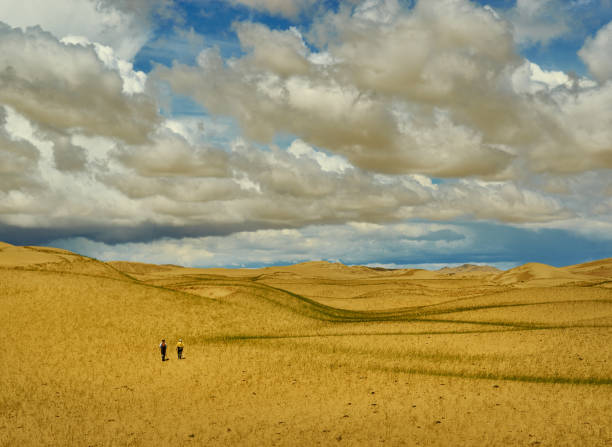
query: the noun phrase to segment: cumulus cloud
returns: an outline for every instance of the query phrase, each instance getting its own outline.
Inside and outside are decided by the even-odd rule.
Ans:
[[[420,1],[411,9],[402,8],[397,1],[368,0],[353,8],[345,7],[315,20],[309,32],[303,35],[295,29],[272,30],[261,24],[243,23],[235,25],[246,55],[226,60],[214,49],[206,49],[199,55],[197,67],[176,63],[172,68],[160,67],[153,76],[168,82],[177,93],[193,96],[211,112],[236,117],[247,137],[269,143],[278,133],[294,134],[306,143],[333,152],[361,169],[390,174],[423,174],[439,177],[476,177],[499,180],[520,177],[522,170],[561,172],[589,170],[598,165],[608,167],[609,148],[606,143],[609,110],[593,96],[607,97],[607,87],[599,87],[592,81],[557,71],[549,71],[520,57],[516,51],[512,25],[489,8],[483,8],[464,0]],[[591,104],[595,118],[586,125],[592,135],[584,140],[582,129],[573,121],[582,113],[582,104]],[[519,10],[533,15],[552,7],[549,1],[536,4],[517,3]],[[322,52],[312,51],[312,45],[326,50]]]
[[[562,71],[554,70],[545,70],[535,63],[526,60],[523,64],[514,71],[512,75],[512,85],[515,92],[519,94],[536,94],[537,92],[550,94],[552,90],[557,88],[570,90],[574,92],[579,89],[587,89],[596,87],[596,82],[591,79],[584,77],[578,77]]]
[[[329,15],[318,25],[319,45],[328,47],[327,54],[311,53],[298,30],[273,31],[260,24],[244,23],[237,25],[238,36],[248,55],[242,58],[224,61],[217,50],[208,49],[199,54],[197,67],[177,64],[171,69],[160,67],[155,75],[168,82],[177,93],[192,95],[213,112],[235,116],[239,121],[247,137],[268,142],[279,132],[295,133],[306,142],[338,153],[360,168],[390,173],[419,172],[441,176],[470,175],[491,175],[504,170],[513,157],[488,143],[483,129],[502,128],[504,121],[498,115],[513,113],[504,105],[507,98],[495,89],[506,68],[505,64],[518,61],[508,30],[503,23],[488,12],[460,2],[446,2],[444,6],[452,9],[453,21],[425,2],[420,2],[414,12],[402,14],[391,23],[380,24],[371,18],[370,9],[359,9],[353,16],[344,11]],[[498,102],[484,111],[472,104],[480,104],[477,97],[488,96],[488,101]],[[469,126],[456,122],[458,114]],[[473,124],[484,124],[478,129],[470,129]],[[440,109],[450,118],[443,121]],[[462,51],[467,45],[471,51]]]
[[[600,169],[612,169],[612,128],[608,125],[612,116],[612,112],[607,105],[612,98],[612,84],[608,83],[596,88],[589,88],[576,94],[568,89],[555,90],[549,97],[538,98],[533,104],[544,119],[540,120],[544,132],[532,147],[528,155],[532,169],[541,172],[574,173]]]
[[[364,18],[359,14],[348,15],[344,13],[332,15],[313,27],[317,35],[316,43],[329,45],[331,53],[341,62],[340,68],[362,89],[371,89],[383,94],[442,105],[445,100],[454,101],[461,89],[479,82],[483,88],[495,85],[501,72],[506,66],[518,62],[507,23],[498,19],[489,11],[464,1],[445,0],[436,2],[419,1],[412,10],[395,13],[391,21],[382,23]]]
[[[54,162],[57,169],[61,171],[83,171],[86,167],[87,158],[85,153],[85,149],[72,143],[70,138],[59,134],[55,139],[53,149]]]
[[[21,147],[15,150],[10,146],[1,153],[23,168],[28,167],[39,184],[37,190],[28,192],[25,174],[12,179],[19,182],[3,196],[0,231],[18,241],[34,237],[29,228],[41,238],[73,234],[112,244],[135,240],[146,243],[166,237],[174,238],[232,234],[259,230],[289,228],[301,233],[300,228],[311,225],[343,225],[349,221],[353,232],[364,235],[377,229],[383,234],[387,225],[412,219],[462,220],[491,220],[513,223],[548,223],[573,219],[580,211],[588,215],[603,201],[595,199],[587,203],[578,197],[597,180],[582,178],[567,186],[564,200],[559,199],[558,190],[546,193],[532,186],[509,181],[490,182],[467,180],[435,183],[425,175],[383,175],[363,171],[337,156],[325,153],[296,139],[285,149],[273,146],[263,151],[243,140],[235,140],[227,150],[194,144],[167,127],[158,129],[148,145],[117,144],[110,140],[75,137],[65,140],[40,133],[13,112],[5,127],[5,137]],[[411,226],[404,224],[404,238],[411,247],[417,240],[447,245],[466,243],[465,238],[446,232],[447,226],[433,229],[426,234],[411,232]],[[270,263],[288,259],[271,255]],[[179,127],[176,119],[171,127]]]
[[[20,166],[31,165],[42,191],[27,193],[25,171],[15,177],[16,187],[26,196],[2,213],[2,221],[7,224],[29,227],[62,228],[69,222],[72,228],[94,226],[90,233],[114,241],[118,232],[133,235],[137,228],[157,228],[153,233],[143,230],[142,234],[160,235],[179,234],[183,231],[205,234],[210,231],[230,231],[283,226],[296,227],[315,222],[343,222],[347,220],[362,220],[385,221],[396,218],[402,207],[419,205],[427,199],[429,193],[418,182],[393,179],[384,183],[371,174],[357,172],[337,157],[325,155],[311,148],[307,152],[274,148],[265,153],[240,139],[227,150],[195,145],[167,128],[159,128],[147,145],[128,145],[112,140],[43,132],[17,112],[13,112],[5,125],[5,138],[17,141],[25,148],[16,156],[12,145],[5,148],[2,155]]]
[[[326,154],[297,139],[286,150],[272,147],[267,151],[262,151],[244,141],[236,140],[229,151],[191,144],[186,139],[167,128],[158,130],[150,144],[134,145],[113,144],[103,150],[104,141],[81,138],[42,140],[36,136],[36,129],[12,123],[8,136],[15,135],[37,147],[41,154],[37,175],[45,194],[32,194],[29,200],[21,202],[22,207],[3,214],[4,223],[60,228],[69,220],[82,226],[96,224],[89,234],[110,242],[138,233],[143,238],[185,234],[204,235],[212,232],[284,227],[297,228],[311,224],[357,222],[384,223],[416,218],[442,219],[463,218],[491,219],[508,222],[540,222],[566,218],[570,213],[553,198],[507,182],[488,183],[469,181],[436,185],[425,175],[381,175],[362,171],[338,156]],[[35,203],[44,199],[46,205],[39,209]],[[91,195],[96,197],[95,206],[90,200]]]
[[[507,16],[514,26],[514,34],[516,41],[520,44],[531,44],[540,43],[544,44],[567,33],[570,29],[570,13],[566,2],[559,0],[517,0],[515,6],[507,14]]]
[[[11,107],[37,124],[60,132],[74,130],[90,135],[100,135],[119,138],[131,143],[147,142],[148,134],[159,120],[154,102],[145,95],[134,94],[129,97],[123,94],[123,83],[119,73],[106,67],[96,54],[93,48],[79,45],[63,44],[50,34],[34,27],[24,31],[0,23],[0,102]]]
[[[223,151],[210,148],[191,146],[187,140],[173,132],[160,129],[150,145],[126,147],[122,146],[112,155],[123,164],[144,177],[164,177],[179,176],[202,177],[226,177],[229,171],[227,154]]]
[[[479,219],[501,221],[511,223],[540,222],[548,222],[573,217],[573,213],[562,205],[560,201],[555,198],[527,188],[520,188],[516,184],[505,182],[487,182],[463,180],[459,185],[446,192],[449,202],[445,205],[449,210],[454,206],[463,216],[470,215]]]
[[[97,43],[93,43],[81,36],[67,36],[61,39],[61,43],[79,45],[86,47],[92,45],[95,50],[98,57],[104,64],[107,67],[118,72],[123,81],[123,92],[128,94],[141,93],[144,91],[147,75],[141,71],[134,71],[132,63],[117,57],[112,47],[107,46]]]
[[[164,7],[160,1],[142,1],[106,0],[101,1],[87,0],[74,0],[67,2],[40,0],[0,0],[0,20],[12,26],[24,28],[38,26],[47,31],[52,33],[56,38],[61,39],[67,36],[82,36],[91,41],[112,47],[121,58],[130,61],[150,36],[149,12]]]
[[[294,75],[308,73],[309,65],[307,58],[309,52],[298,30],[293,27],[286,31],[279,31],[271,30],[264,25],[247,22],[243,22],[235,26],[238,36],[244,48],[250,51],[249,57],[253,65],[264,70],[268,70],[284,77]]]
[[[500,9],[496,13],[511,23],[515,40],[521,48],[535,47],[539,46],[543,49],[550,50],[549,45],[554,45],[562,42],[567,43],[584,39],[584,34],[590,34],[594,25],[600,26],[602,20],[609,20],[611,3],[607,0],[516,0],[512,6],[499,5]]]
[[[357,2],[353,15],[355,17],[377,23],[391,23],[401,12],[401,6],[398,0],[386,0],[382,1],[378,0],[366,0],[362,2]]]
[[[363,165],[370,158],[374,158],[373,162],[383,163],[382,155],[376,156],[376,152],[367,150],[374,147],[393,152],[392,135],[397,133],[389,112],[375,99],[362,96],[358,90],[349,86],[343,86],[333,79],[323,80],[295,77],[284,79],[273,73],[252,71],[248,64],[239,64],[234,69],[227,68],[216,50],[207,50],[198,57],[199,68],[180,65],[171,70],[160,67],[157,72],[158,76],[167,80],[177,92],[192,95],[213,112],[237,117],[247,137],[268,143],[280,129],[295,134],[312,144],[338,151],[354,161],[363,157]]]
[[[12,138],[5,128],[6,122],[6,113],[5,109],[0,107],[0,196],[29,187],[35,186],[39,183],[35,180],[39,156],[39,152],[33,145],[26,141],[19,139]]]
[[[590,71],[601,83],[612,79],[612,48],[612,21],[605,26],[601,28],[593,38],[588,38],[578,54],[587,65]]]
[[[299,139],[295,139],[286,151],[298,158],[305,157],[315,160],[319,165],[323,171],[341,173],[348,169],[352,166],[342,157],[331,155],[331,156],[321,151],[316,150]]]

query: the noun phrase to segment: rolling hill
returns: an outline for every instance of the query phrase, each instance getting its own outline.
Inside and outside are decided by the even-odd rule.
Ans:
[[[201,269],[126,262],[102,262],[62,250],[0,244],[0,310],[4,339],[0,357],[0,445],[371,445],[387,443],[393,445],[605,445],[612,440],[609,423],[612,388],[612,278],[607,274],[611,259],[560,269],[533,263],[503,272],[467,266],[449,271],[387,270],[320,262],[258,269]],[[170,343],[170,361],[161,362],[157,346],[162,337]],[[178,338],[185,340],[185,360],[178,361],[172,349]]]

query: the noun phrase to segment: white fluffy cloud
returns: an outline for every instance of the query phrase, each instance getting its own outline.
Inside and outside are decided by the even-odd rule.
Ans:
[[[315,160],[319,165],[323,171],[341,173],[352,167],[343,157],[327,155],[323,152],[316,150],[302,141],[298,139],[292,142],[292,143],[286,151],[298,158],[305,157]]]
[[[268,70],[284,77],[297,74],[306,74],[310,68],[307,58],[309,52],[299,32],[295,27],[285,31],[274,31],[263,25],[246,22],[237,25],[237,34],[243,46],[251,51],[250,58],[253,65],[264,70]]]
[[[65,44],[80,45],[84,47],[93,46],[98,57],[104,64],[107,67],[119,73],[123,82],[123,92],[129,94],[140,93],[144,92],[147,75],[141,71],[135,71],[132,63],[117,57],[112,47],[107,46],[97,43],[92,43],[82,36],[67,36],[61,39],[61,43]]]
[[[112,47],[119,57],[130,61],[150,36],[147,10],[151,8],[156,2],[133,2],[135,7],[139,3],[140,9],[130,10],[125,3],[120,1],[78,0],[61,1],[35,0],[0,0],[0,20],[12,26],[24,28],[39,26],[43,29],[52,33],[56,38],[61,39],[67,36],[82,36],[91,41]]]
[[[589,38],[579,52],[580,57],[585,61],[590,71],[601,83],[612,79],[612,21],[598,31],[594,38]]]
[[[178,64],[171,68],[160,67],[153,76],[168,82],[176,92],[194,97],[213,113],[236,117],[247,137],[268,143],[279,133],[294,134],[308,144],[336,153],[361,169],[385,173],[420,174],[442,177],[478,176],[489,179],[519,178],[524,170],[562,172],[610,168],[608,136],[610,109],[594,97],[607,97],[607,87],[557,71],[547,71],[517,55],[512,26],[489,8],[481,8],[465,0],[419,1],[412,10],[401,9],[396,1],[366,1],[355,8],[344,8],[316,20],[306,37],[326,52],[313,52],[297,29],[272,30],[261,24],[243,23],[235,25],[246,55],[225,61],[214,48],[201,52],[197,67]],[[591,108],[591,120],[587,124],[591,137],[583,139],[583,128],[575,124],[587,103]],[[534,13],[550,6],[549,2],[529,6],[523,2],[516,6]],[[587,43],[584,54],[596,44]]]
[[[542,222],[566,218],[573,213],[552,197],[511,182],[483,183],[468,181],[433,184],[430,178],[420,175],[381,175],[362,171],[338,156],[325,153],[295,139],[286,150],[273,146],[265,152],[242,140],[235,140],[228,151],[192,142],[170,129],[177,126],[177,119],[168,127],[159,127],[147,144],[130,145],[108,138],[76,136],[68,137],[61,134],[40,133],[35,125],[10,108],[8,113],[4,128],[4,138],[8,143],[0,154],[10,165],[25,168],[20,176],[6,177],[0,192],[13,205],[2,212],[3,222],[33,227],[63,228],[69,220],[74,225],[95,225],[104,235],[96,236],[103,240],[115,241],[114,225],[131,227],[136,233],[139,226],[156,226],[161,232],[182,234],[181,228],[199,227],[202,232],[212,231],[231,232],[236,229],[253,230],[272,227],[299,227],[311,224],[355,222],[381,223],[414,218],[444,219],[461,218],[493,219],[508,222]]]
[[[514,91],[518,94],[532,94],[543,93],[546,95],[550,95],[554,89],[575,91],[581,89],[586,90],[597,86],[597,83],[591,79],[584,77],[578,77],[562,71],[554,70],[545,70],[536,64],[526,60],[523,64],[514,71],[512,75],[512,84]]]
[[[12,138],[10,134],[5,128],[7,119],[5,110],[0,108],[0,191],[10,194],[22,190],[27,190],[34,186],[38,186],[36,179],[36,168],[40,154],[38,150],[33,145],[26,141]]]
[[[118,72],[105,66],[91,46],[64,44],[48,33],[38,28],[31,28],[25,31],[0,24],[0,103],[9,106],[40,126],[57,132],[75,131],[90,135],[100,135],[119,138],[132,143],[146,141],[149,133],[158,121],[156,106],[150,98],[139,94],[123,95],[124,83]]]
[[[179,93],[193,96],[212,112],[236,116],[248,137],[268,143],[278,131],[295,134],[308,143],[336,152],[360,168],[384,172],[420,172],[438,176],[493,175],[504,170],[514,157],[486,141],[489,133],[506,131],[501,116],[509,109],[504,105],[508,100],[497,87],[505,81],[506,64],[513,65],[518,61],[508,29],[490,13],[462,2],[448,1],[442,6],[452,9],[443,13],[425,2],[419,3],[413,12],[399,15],[392,23],[379,24],[360,8],[354,16],[343,12],[327,16],[315,29],[321,44],[330,48],[326,54],[311,53],[298,30],[274,31],[260,24],[244,23],[237,25],[238,35],[248,54],[240,59],[225,62],[216,50],[208,49],[199,54],[197,67],[178,64],[171,69],[160,67],[155,75],[168,82]],[[487,96],[495,104],[485,113],[474,105]],[[456,147],[449,146],[449,141],[457,141]],[[455,114],[466,123],[457,122]],[[469,128],[474,123],[482,128]],[[461,51],[467,45],[471,51]]]
[[[571,14],[568,3],[562,0],[517,0],[515,6],[507,14],[507,16],[514,26],[514,34],[516,41],[520,44],[546,43],[568,32],[570,28],[570,24]]]

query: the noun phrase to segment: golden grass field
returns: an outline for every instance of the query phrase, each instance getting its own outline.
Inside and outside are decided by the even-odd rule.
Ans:
[[[489,268],[464,267],[439,271],[374,269],[319,262],[255,270],[198,269],[119,262],[105,263],[58,249],[0,244],[0,318],[3,338],[0,353],[0,446],[44,445],[55,446],[256,445],[555,446],[611,446],[612,438],[612,259],[561,268],[532,263],[504,272]],[[158,346],[162,337],[169,342],[170,361],[161,362]],[[174,347],[179,337],[185,341],[184,360],[177,360]]]

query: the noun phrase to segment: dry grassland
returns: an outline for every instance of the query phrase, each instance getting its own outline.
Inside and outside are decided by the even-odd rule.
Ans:
[[[0,356],[0,445],[150,446],[155,445],[355,445],[458,446],[506,445],[531,446],[611,446],[612,382],[612,259],[560,269],[532,264],[505,272],[467,268],[430,272],[409,270],[389,271],[320,263],[255,270],[194,269],[127,263],[103,263],[59,250],[0,244],[0,318],[3,338]],[[169,342],[170,361],[162,363],[157,347],[162,336]],[[172,347],[180,336],[186,342],[185,359],[178,361]]]

